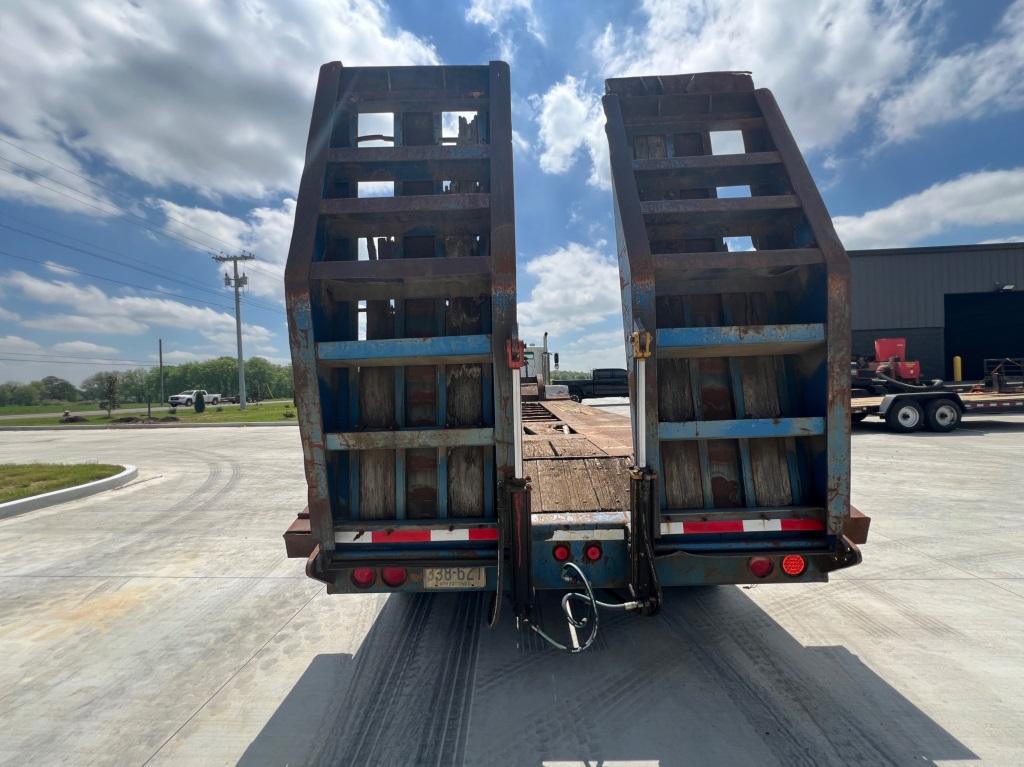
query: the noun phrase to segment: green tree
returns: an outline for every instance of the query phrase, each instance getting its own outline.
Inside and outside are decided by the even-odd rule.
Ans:
[[[107,416],[110,417],[113,410],[119,408],[119,377],[117,373],[113,372],[104,373],[102,394],[99,403],[100,407],[107,410]]]
[[[97,401],[103,397],[106,376],[112,374],[108,371],[100,371],[90,376],[83,380],[80,387],[84,399],[93,401]]]
[[[73,402],[78,400],[79,392],[74,385],[63,379],[53,376],[46,376],[38,382],[40,389],[40,395],[42,400],[65,402]]]
[[[138,368],[122,372],[119,377],[120,381],[120,387],[124,397],[137,402],[145,402],[147,398],[146,373],[143,368]]]
[[[572,380],[587,379],[591,378],[592,374],[590,371],[555,370],[552,373],[552,381],[565,380]]]
[[[12,382],[3,385],[2,390],[2,400],[0,404],[11,405],[32,405],[39,404],[40,400],[40,387],[38,383],[21,384]]]

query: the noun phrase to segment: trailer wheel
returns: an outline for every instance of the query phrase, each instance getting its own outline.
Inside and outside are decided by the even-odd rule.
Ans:
[[[575,402],[579,403],[583,400],[582,393],[578,389],[570,389],[570,399]]]
[[[925,415],[920,405],[912,400],[908,400],[901,402],[897,402],[888,409],[885,419],[890,430],[899,433],[910,433],[919,430],[925,421]]]
[[[930,402],[927,407],[926,414],[927,427],[932,431],[939,432],[951,432],[959,426],[962,415],[961,409],[953,400],[941,399]]]

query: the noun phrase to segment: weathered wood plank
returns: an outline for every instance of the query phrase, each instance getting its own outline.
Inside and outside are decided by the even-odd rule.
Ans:
[[[780,506],[794,503],[785,440],[781,439],[752,440],[750,447],[751,468],[757,506]],[[775,418],[784,416],[779,398],[775,359],[768,357],[751,357],[740,360],[742,375],[742,393],[747,418]],[[764,293],[750,294],[730,294],[722,297],[729,321],[739,323],[761,323],[774,313],[772,305],[775,296]]]
[[[359,516],[363,519],[395,519],[395,455],[394,450],[367,450],[359,456]],[[393,368],[381,367],[361,367],[359,371],[359,404],[358,425],[362,428],[391,428],[397,424],[394,380],[395,372]],[[366,307],[366,339],[389,339],[394,337],[394,317],[388,301],[368,301]],[[368,254],[371,260],[392,259],[397,255],[395,240],[388,238],[369,238],[367,242]]]
[[[484,474],[483,470],[484,450],[480,448],[455,448],[448,452],[448,514],[453,517],[469,517],[482,515],[484,503]],[[445,381],[446,423],[450,426],[465,427],[483,425],[482,372],[480,363],[445,366]],[[480,334],[483,328],[481,302],[472,298],[451,298],[444,310],[444,331],[446,335]],[[476,238],[463,236],[444,237],[445,257],[466,259],[478,255]],[[477,143],[478,139],[475,119],[469,123],[460,117],[459,144]],[[452,182],[458,189],[459,182]]]
[[[702,508],[704,504],[699,462],[698,445],[694,442],[661,442],[662,477],[668,508]]]

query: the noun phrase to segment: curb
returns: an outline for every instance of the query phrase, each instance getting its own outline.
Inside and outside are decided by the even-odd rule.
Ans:
[[[86,430],[111,430],[197,428],[243,428],[266,427],[284,427],[297,425],[297,418],[289,421],[245,422],[201,423],[128,424],[84,424],[48,425],[0,426],[0,432],[13,431]]]
[[[125,463],[123,471],[115,475],[88,483],[0,504],[0,519],[59,504],[88,496],[123,485],[138,476],[138,467]]]

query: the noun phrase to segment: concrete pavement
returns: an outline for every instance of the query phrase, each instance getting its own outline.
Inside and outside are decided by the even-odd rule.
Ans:
[[[957,434],[894,436],[869,425],[854,434],[854,502],[874,518],[864,564],[823,584],[671,591],[661,617],[602,614],[599,643],[581,657],[558,654],[504,622],[495,632],[484,627],[485,600],[475,596],[329,596],[284,554],[281,534],[305,500],[297,429],[0,433],[0,460],[126,460],[139,465],[139,480],[107,493],[0,522],[0,765],[281,765],[324,764],[659,765],[1024,764],[1024,483],[1020,474],[1024,416],[971,421]],[[544,608],[557,631],[557,604]]]

